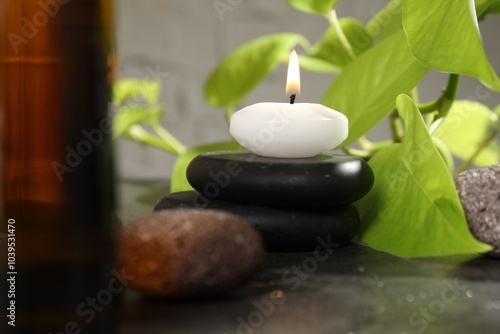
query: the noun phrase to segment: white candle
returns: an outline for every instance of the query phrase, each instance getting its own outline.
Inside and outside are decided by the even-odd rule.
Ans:
[[[348,120],[346,116],[339,112],[319,104],[308,103],[275,103],[267,102],[252,105],[242,109],[233,114],[230,123],[230,133],[238,143],[257,155],[281,158],[303,158],[315,156],[324,151],[332,149],[344,141],[348,135]],[[298,60],[294,50],[290,58],[287,81],[287,94],[291,96],[291,102],[300,91],[300,81]]]

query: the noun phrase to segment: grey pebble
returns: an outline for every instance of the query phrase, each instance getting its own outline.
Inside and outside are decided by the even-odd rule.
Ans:
[[[496,257],[500,257],[500,165],[489,166],[465,171],[459,174],[455,178],[455,184],[463,207],[465,212],[469,227],[472,233],[477,239],[494,247],[494,248],[488,255]]]

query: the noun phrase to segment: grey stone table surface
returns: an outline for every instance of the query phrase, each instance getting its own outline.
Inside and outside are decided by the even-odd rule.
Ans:
[[[120,333],[128,334],[143,333],[327,333],[351,334],[366,333],[496,333],[500,333],[500,261],[484,257],[466,256],[408,259],[373,250],[364,245],[355,242],[349,245],[329,251],[302,253],[269,253],[261,269],[253,279],[244,286],[225,295],[203,300],[171,301],[149,299],[129,289],[125,294],[120,312]],[[123,221],[152,210],[155,200],[165,194],[168,188],[165,182],[126,181],[119,184],[121,208],[119,215]]]

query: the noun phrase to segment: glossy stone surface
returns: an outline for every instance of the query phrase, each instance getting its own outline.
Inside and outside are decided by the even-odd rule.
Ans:
[[[172,193],[162,198],[155,206],[154,211],[175,208],[200,208],[221,210],[236,214],[244,218],[261,232],[265,248],[269,252],[312,251],[322,244],[318,239],[339,245],[348,243],[357,233],[359,228],[359,215],[355,207],[351,205],[340,206],[332,208],[291,208],[260,206],[214,200],[210,200],[195,191]]]
[[[150,213],[125,224],[119,229],[116,241],[118,268],[124,268],[131,278],[129,286],[144,294],[156,297],[192,298],[225,292],[241,284],[253,276],[265,256],[260,234],[242,218],[226,212],[211,210],[172,210]]]
[[[470,229],[472,233],[477,239],[494,247],[492,251],[487,254],[491,256],[500,257],[500,165],[496,165],[464,171],[455,177],[455,182],[468,223]]]
[[[354,202],[366,195],[373,185],[374,177],[372,170],[363,160],[356,157],[326,153],[312,158],[296,159],[286,159],[262,157],[245,151],[228,151],[226,152],[212,152],[199,155],[190,164],[187,169],[187,179],[193,187],[210,199],[215,199],[241,203],[271,206],[298,207],[317,207],[342,205]]]

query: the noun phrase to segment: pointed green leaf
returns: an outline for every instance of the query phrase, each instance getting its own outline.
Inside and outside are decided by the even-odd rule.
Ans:
[[[153,104],[158,103],[159,96],[161,88],[161,83],[157,81],[148,80],[124,79],[123,80],[119,80],[113,83],[113,102],[118,105],[121,105],[129,101],[134,100],[140,98],[144,98],[148,103]]]
[[[159,119],[164,112],[163,108],[158,106],[154,107],[135,106],[133,107],[126,107],[120,108],[119,112],[114,116],[113,123],[113,138],[117,138],[126,132],[134,125],[144,123],[157,123]]]
[[[170,191],[175,192],[193,190],[186,177],[186,171],[187,167],[192,160],[198,155],[202,153],[214,151],[235,150],[239,150],[243,148],[235,141],[231,141],[229,142],[224,142],[207,145],[191,148],[187,150],[178,156],[173,169],[171,179],[171,187]]]
[[[378,152],[369,162],[375,174],[375,184],[369,194],[357,203],[362,222],[360,239],[375,249],[392,253],[401,256],[415,257],[455,255],[489,251],[491,247],[476,240],[469,231],[466,220],[452,177],[432,141],[418,109],[411,99],[405,95],[397,97],[397,107],[406,128],[405,138],[403,144],[394,144]]]
[[[371,37],[380,40],[384,39],[399,31],[403,30],[402,19],[402,8],[403,0],[393,0],[370,20],[366,26],[366,30]]]
[[[376,46],[366,51],[345,68],[330,87],[323,98],[322,104],[345,114],[349,120],[349,135],[342,145],[347,145],[366,133],[385,117],[388,113],[394,109],[396,97],[400,94],[408,92],[416,86],[426,73],[427,69],[420,65],[418,61],[413,57],[407,43],[405,33],[401,31],[392,35]]]
[[[341,68],[345,67],[349,62],[340,45],[338,35],[334,29],[330,27],[316,44],[311,49],[308,56],[326,61],[336,67]],[[366,31],[363,25],[360,21],[350,18],[344,18],[339,21],[342,30],[353,48],[354,54],[359,55],[373,46],[373,41]]]
[[[433,133],[433,137],[438,138],[448,146],[454,155],[464,160],[470,157],[487,137],[494,122],[497,121],[498,116],[494,113],[486,106],[478,102],[466,100],[460,100],[454,102],[447,115]],[[500,163],[500,153],[499,146],[497,141],[491,141],[482,151],[474,161],[475,165],[482,166],[491,165]]]
[[[438,71],[468,75],[477,78],[493,89],[500,91],[500,80],[489,62],[484,49],[479,29],[473,0],[404,0],[403,11],[403,23],[413,54],[423,65]]]
[[[205,84],[205,98],[210,105],[217,107],[224,107],[229,108],[234,107],[260,82],[276,67],[280,60],[288,56],[292,47],[298,43],[305,45],[309,42],[299,34],[276,34],[270,36],[262,37],[247,43],[225,58],[214,71],[210,76]]]
[[[302,11],[309,13],[321,14],[325,14],[332,10],[335,7],[339,0],[287,0],[290,5],[295,8]]]

